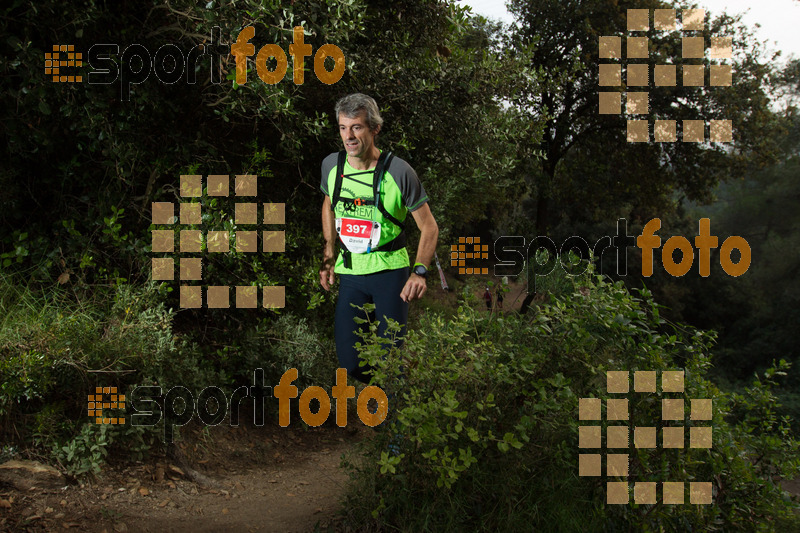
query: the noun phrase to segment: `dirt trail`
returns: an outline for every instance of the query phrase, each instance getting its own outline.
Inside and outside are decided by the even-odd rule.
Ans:
[[[11,503],[11,508],[0,508],[0,531],[41,532],[47,531],[132,532],[220,532],[233,531],[256,532],[278,532],[340,531],[343,527],[338,516],[347,475],[339,466],[341,455],[357,442],[373,433],[369,428],[309,428],[251,427],[211,427],[210,436],[204,439],[201,431],[190,432],[184,451],[192,466],[219,484],[216,488],[203,488],[188,480],[168,459],[155,457],[143,463],[130,466],[108,466],[94,481],[57,490],[44,491],[39,489],[23,492],[0,488],[0,499]]]

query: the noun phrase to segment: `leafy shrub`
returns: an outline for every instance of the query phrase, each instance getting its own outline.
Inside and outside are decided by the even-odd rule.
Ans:
[[[8,278],[0,278],[0,386],[0,429],[4,442],[19,441],[34,448],[28,452],[53,456],[67,472],[75,475],[96,472],[112,445],[125,450],[129,457],[140,458],[157,441],[159,428],[94,425],[87,417],[86,397],[98,386],[116,386],[122,394],[138,385],[182,385],[194,391],[211,383],[225,384],[224,378],[192,343],[173,335],[172,326],[174,313],[165,307],[155,285],[140,287],[118,285],[103,299],[75,301],[74,296],[58,288],[49,292],[35,291]]]
[[[407,336],[405,349],[387,351],[372,325],[361,355],[381,369],[373,379],[396,394],[390,406],[391,429],[364,444],[364,458],[352,457],[346,461],[354,481],[346,506],[354,523],[406,530],[524,530],[565,531],[622,530],[772,530],[778,521],[791,522],[793,504],[785,500],[777,479],[798,473],[797,442],[789,434],[788,421],[775,416],[775,398],[770,389],[784,362],[741,395],[722,392],[705,377],[711,365],[709,351],[715,335],[664,321],[648,290],[635,297],[619,282],[611,284],[590,272],[571,279],[571,290],[538,307],[533,316],[489,315],[463,305],[451,320],[431,315]],[[712,449],[630,449],[629,481],[712,481],[714,492],[713,505],[636,505],[607,505],[605,477],[578,477],[578,399],[585,396],[606,399],[606,370],[674,370],[685,371],[685,393],[672,397],[713,399],[713,420],[700,423],[714,427]],[[661,425],[661,393],[629,393],[630,425]],[[688,417],[677,425],[693,426]]]

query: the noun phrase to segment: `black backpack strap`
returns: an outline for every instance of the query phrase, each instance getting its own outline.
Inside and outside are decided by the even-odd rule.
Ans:
[[[404,230],[392,240],[377,248],[372,249],[373,252],[385,252],[398,250],[404,248],[406,244],[406,234]]]
[[[375,203],[381,214],[394,224],[400,227],[401,231],[405,229],[405,225],[395,217],[391,215],[380,200],[379,193],[379,187],[380,181],[383,177],[385,169],[389,168],[393,155],[391,152],[385,151],[380,154],[375,170],[373,178],[373,196],[375,200]]]
[[[331,207],[333,211],[339,200],[344,176],[344,167],[346,159],[346,151],[342,150],[338,155],[337,167],[333,194],[331,197]]]

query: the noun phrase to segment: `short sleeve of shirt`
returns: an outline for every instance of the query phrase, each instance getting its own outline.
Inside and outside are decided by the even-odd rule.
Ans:
[[[337,165],[338,153],[332,153],[327,156],[323,161],[321,167],[321,182],[320,187],[322,191],[325,195],[330,196],[328,189],[328,180],[331,172]]]
[[[403,203],[410,212],[413,212],[421,207],[428,201],[428,197],[414,169],[405,161],[397,157],[393,157],[387,170],[394,180],[401,192]]]

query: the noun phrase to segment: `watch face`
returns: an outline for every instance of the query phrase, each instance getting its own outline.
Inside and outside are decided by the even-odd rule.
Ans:
[[[417,265],[414,269],[414,273],[420,276],[426,276],[427,272],[427,270],[424,266],[420,265]]]

